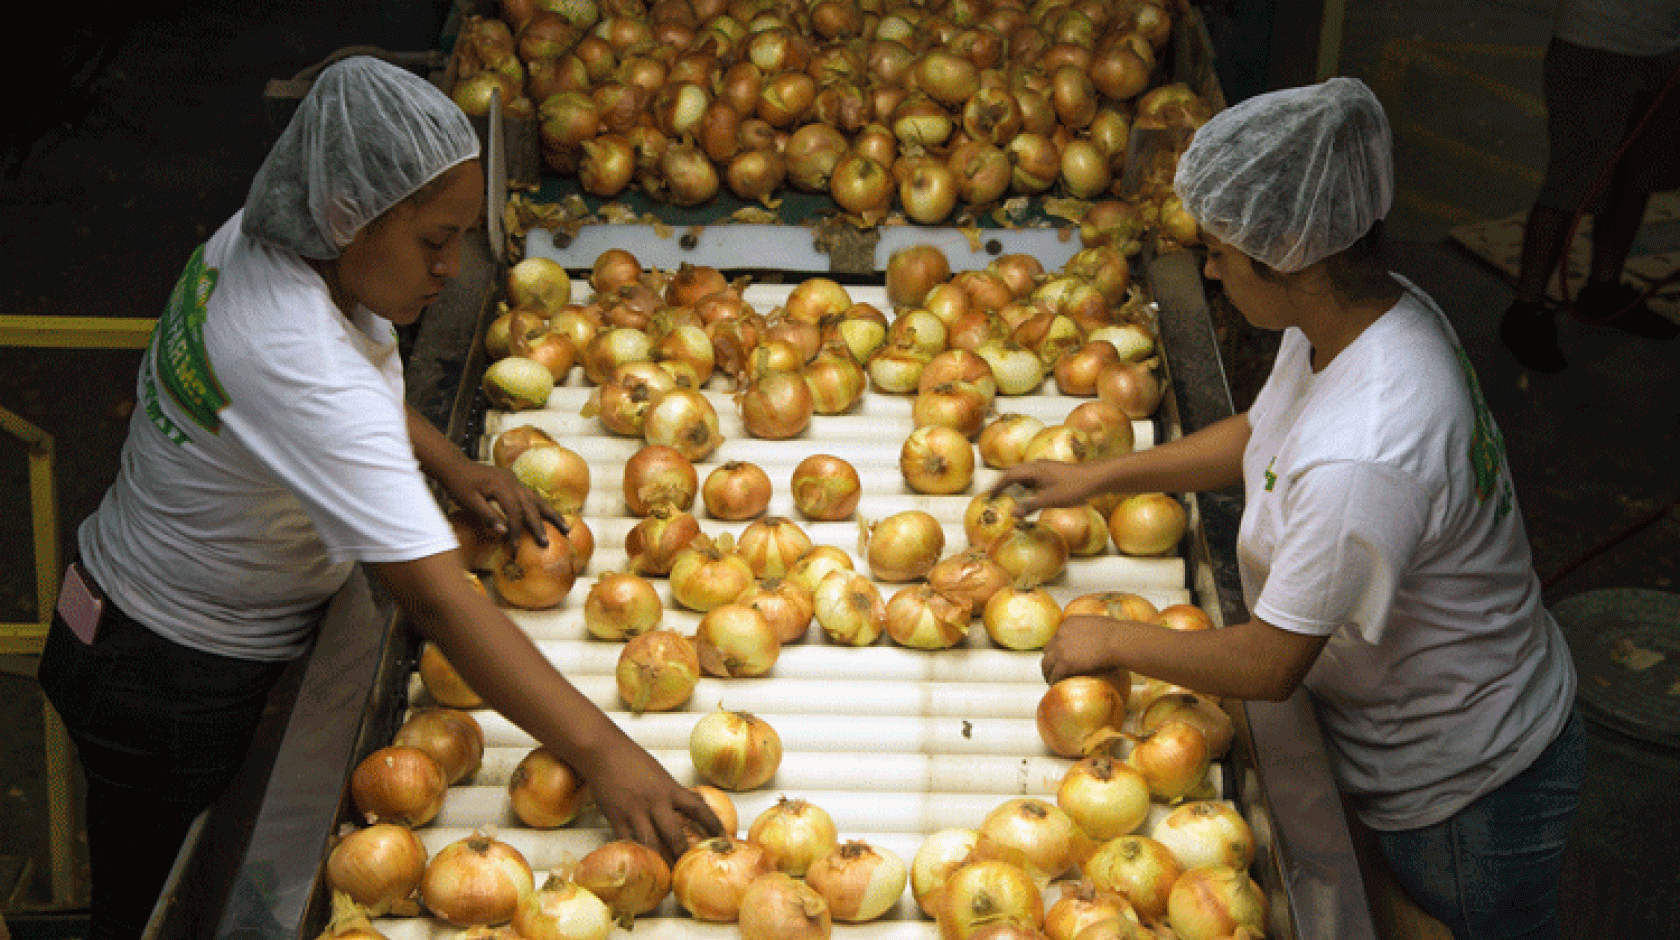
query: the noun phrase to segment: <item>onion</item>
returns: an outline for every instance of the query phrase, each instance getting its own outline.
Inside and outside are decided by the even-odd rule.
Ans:
[[[1176,498],[1163,493],[1143,493],[1129,496],[1121,500],[1109,518],[1110,531],[1116,548],[1124,554],[1145,556],[1166,554],[1176,549],[1187,528],[1187,510]]]
[[[1150,836],[1169,848],[1185,870],[1208,866],[1223,866],[1246,870],[1254,860],[1255,844],[1253,829],[1233,804],[1222,800],[1199,800],[1179,804],[1151,829]]]
[[[851,517],[861,497],[861,480],[855,468],[843,458],[825,454],[815,454],[802,459],[792,472],[791,489],[795,507],[807,518],[818,521],[838,521]]]
[[[688,849],[672,867],[672,894],[682,908],[697,920],[718,923],[736,922],[744,893],[754,880],[771,870],[762,849],[752,842],[727,837],[704,840]]]
[[[702,534],[697,536],[675,555],[668,578],[673,599],[688,609],[702,613],[732,602],[754,584],[755,575],[747,561],[732,551],[733,541],[727,533],[716,540]]]
[[[761,581],[738,598],[737,602],[758,611],[766,620],[782,644],[797,642],[805,637],[814,616],[814,601],[811,592],[796,582],[779,577]]]
[[[1151,792],[1157,799],[1171,801],[1184,797],[1206,781],[1211,762],[1210,750],[1206,735],[1196,726],[1184,721],[1168,720],[1156,728],[1138,735],[1123,735],[1132,745],[1123,759],[1141,773],[1149,783]]]
[[[715,197],[721,185],[721,180],[716,168],[698,146],[686,140],[670,144],[660,157],[660,171],[667,184],[666,193],[668,199],[674,206],[688,207],[707,203]]]
[[[1257,936],[1264,933],[1268,903],[1257,883],[1243,870],[1222,866],[1210,866],[1187,870],[1175,883],[1168,898],[1167,921],[1180,940],[1213,940],[1231,936],[1240,929]]]
[[[1100,889],[1118,893],[1129,901],[1140,918],[1148,922],[1159,921],[1166,916],[1170,892],[1182,872],[1182,868],[1169,849],[1158,841],[1143,835],[1129,834],[1120,836],[1103,843],[1083,867],[1086,877]]]
[[[443,771],[446,783],[453,786],[476,771],[481,763],[485,743],[482,730],[476,719],[466,711],[450,708],[422,708],[416,710],[397,731],[392,740],[394,746],[417,748],[431,755]]]
[[[828,640],[839,645],[860,647],[872,645],[886,629],[886,605],[873,581],[859,573],[847,570],[832,570],[822,577],[812,593],[813,615]]]
[[[925,576],[942,555],[945,542],[943,527],[935,517],[923,510],[905,510],[867,526],[862,550],[870,570],[877,579],[890,582],[907,582]]]
[[[1054,804],[1035,797],[1020,797],[1007,800],[987,814],[978,827],[977,855],[1018,863],[1032,877],[1042,883],[1057,879],[1088,859],[1096,846],[1067,813]]]
[[[948,260],[942,251],[936,246],[921,244],[904,247],[893,252],[888,261],[885,274],[885,284],[889,301],[899,307],[915,307],[920,305],[932,287],[947,280],[951,272]]]
[[[967,382],[951,381],[923,388],[918,392],[912,406],[912,420],[915,427],[934,425],[950,428],[971,439],[983,429],[989,409],[988,399],[981,389]]]
[[[787,579],[796,583],[808,590],[814,592],[818,583],[828,574],[836,570],[853,571],[854,566],[851,556],[843,549],[837,546],[824,544],[815,546],[794,564],[787,574]]]
[[[1103,754],[1092,754],[1081,759],[1067,770],[1057,789],[1056,802],[1090,837],[1101,842],[1136,831],[1145,821],[1150,811],[1151,797],[1147,781],[1134,767]]]
[[[428,641],[422,647],[417,670],[428,693],[437,703],[446,707],[465,709],[479,707],[484,701],[464,680],[435,643]]]
[[[756,464],[737,460],[721,464],[709,473],[701,489],[701,494],[707,513],[715,519],[737,521],[753,518],[766,510],[772,494],[772,483],[765,471]]]
[[[711,675],[723,677],[755,677],[767,674],[779,656],[781,641],[764,616],[751,606],[735,603],[726,603],[707,611],[699,622],[695,637],[695,646],[703,671]]]
[[[771,372],[760,376],[737,396],[743,424],[749,434],[761,439],[782,440],[796,436],[808,428],[814,409],[812,392],[801,373]]]
[[[757,816],[749,827],[748,839],[762,847],[772,869],[801,878],[812,864],[835,849],[838,843],[837,829],[830,815],[820,807],[801,799],[790,799],[783,796]]]
[[[589,493],[591,482],[589,466],[578,454],[568,448],[557,445],[528,448],[517,456],[507,469],[558,513],[573,512],[581,509]]]
[[[908,871],[902,860],[889,850],[872,846],[862,840],[849,840],[813,862],[805,872],[805,880],[825,901],[833,919],[847,923],[859,923],[877,919],[897,904],[908,882]]]
[[[743,893],[737,918],[742,940],[828,940],[832,933],[832,918],[825,899],[802,880],[782,872],[770,872],[755,879]]]
[[[1038,432],[1047,427],[1041,419],[1028,415],[1011,413],[1000,415],[982,428],[977,440],[981,458],[987,467],[1002,469],[1017,465],[1025,459],[1026,446]]]
[[[1086,433],[1090,443],[1092,459],[1100,459],[1130,453],[1133,449],[1135,442],[1134,432],[1130,418],[1116,406],[1099,400],[1083,402],[1072,409],[1064,420],[1064,426]]]
[[[1106,365],[1099,373],[1097,384],[1097,394],[1100,399],[1114,405],[1130,417],[1140,419],[1152,416],[1158,408],[1164,393],[1164,387],[1148,364],[1123,361]]]
[[[617,370],[626,363],[652,359],[652,338],[645,330],[624,326],[611,326],[600,331],[584,346],[582,360],[586,379],[598,385],[604,385],[610,381]]]
[[[901,447],[899,465],[903,477],[912,490],[925,494],[948,495],[963,492],[972,483],[975,463],[973,448],[966,434],[950,427],[934,424],[917,427],[910,433]]]
[[[913,898],[927,916],[936,918],[941,907],[944,890],[949,875],[968,861],[978,841],[978,831],[961,827],[941,829],[931,834],[923,840],[912,860],[910,868],[910,884]]]
[[[420,888],[421,901],[432,914],[454,926],[489,926],[508,922],[534,890],[534,876],[524,856],[513,847],[482,831],[442,847],[427,864]]]
[[[928,583],[942,594],[969,605],[972,611],[981,611],[993,597],[1009,585],[1010,575],[982,549],[970,548],[941,558],[927,573]]]
[[[531,425],[521,425],[498,434],[492,447],[492,463],[496,466],[506,468],[528,448],[545,446],[559,446],[557,441],[545,431]]]
[[[626,508],[632,515],[647,516],[659,505],[686,510],[692,505],[699,486],[697,471],[692,461],[673,446],[662,444],[645,444],[625,462],[622,487]]]
[[[634,714],[650,711],[670,711],[687,702],[698,680],[700,665],[694,643],[677,632],[666,629],[655,629],[629,638],[620,652],[615,669],[615,679],[618,692]]]
[[[1075,350],[1060,357],[1053,369],[1059,391],[1067,396],[1096,396],[1097,380],[1102,368],[1111,363],[1119,361],[1119,355],[1113,344],[1103,340],[1092,340]]]
[[[1210,697],[1196,693],[1185,692],[1166,692],[1145,705],[1139,717],[1139,727],[1145,731],[1152,731],[1171,721],[1183,721],[1200,729],[1207,740],[1210,758],[1218,759],[1226,753],[1234,737],[1234,725],[1231,717]]]
[[[1109,540],[1109,531],[1106,519],[1101,512],[1088,505],[1048,508],[1040,512],[1039,520],[1044,526],[1056,532],[1067,546],[1070,557],[1087,557],[1101,554],[1107,547]]]
[[[988,549],[992,559],[1011,575],[1017,585],[1031,587],[1056,579],[1065,569],[1069,554],[1067,545],[1055,530],[1039,522],[1024,519],[1016,520],[1012,528],[998,537]]]
[[[515,308],[538,308],[552,315],[570,303],[572,286],[570,277],[563,266],[551,259],[533,256],[522,259],[509,268],[506,278],[506,287],[510,305]]]
[[[507,786],[512,812],[525,825],[539,830],[563,827],[575,819],[589,798],[588,790],[582,779],[552,751],[540,745],[527,752],[511,774]]]
[[[633,572],[608,572],[598,577],[586,596],[583,613],[586,628],[593,637],[609,641],[624,640],[645,633],[659,626],[663,613],[663,605],[657,590],[648,580]]]
[[[1083,462],[1093,456],[1094,448],[1088,433],[1062,424],[1048,426],[1029,440],[1024,455],[1026,461],[1047,460],[1069,463]]]
[[[367,823],[390,822],[422,827],[438,815],[449,783],[440,764],[428,752],[412,746],[387,746],[371,753],[359,763],[351,777],[350,790],[356,809]]]
[[[830,179],[830,192],[836,204],[849,212],[867,216],[871,213],[881,213],[891,206],[894,194],[894,180],[887,168],[870,157],[855,151],[849,151],[837,161]]]
[[[845,413],[859,402],[868,384],[868,374],[854,357],[852,347],[842,339],[838,341],[842,348],[820,352],[804,369],[802,373],[811,394],[813,414],[832,415]],[[860,339],[860,343],[872,349],[880,344]],[[847,320],[837,327],[843,332],[847,324],[858,322]]]
[[[604,844],[586,854],[580,861],[573,877],[577,884],[586,889],[606,904],[621,926],[628,927],[634,917],[652,912],[669,893],[671,886],[671,869],[659,853],[641,843],[629,840],[616,840]]]
[[[964,513],[964,532],[970,547],[990,552],[991,548],[1005,535],[1012,532],[1017,522],[1015,511],[1016,501],[1009,495],[980,493],[971,500]]]
[[[1064,611],[1065,616],[1086,615],[1104,616],[1116,619],[1152,622],[1157,615],[1157,608],[1145,598],[1133,592],[1115,591],[1103,591],[1082,595],[1069,601]]]
[[[884,630],[898,644],[909,648],[930,650],[950,648],[965,638],[972,612],[968,603],[946,596],[925,582],[900,587],[886,603]]]
[[[738,831],[739,819],[735,804],[728,794],[718,788],[703,784],[699,784],[688,788],[703,799],[720,823],[726,836],[733,839]],[[685,826],[688,830],[690,847],[704,840],[695,833],[685,820]]]
[[[691,514],[668,503],[658,503],[651,508],[647,517],[636,524],[626,536],[627,570],[638,574],[665,575],[669,573],[677,556],[701,534],[698,520]]]
[[[734,549],[735,553],[746,560],[755,577],[781,578],[785,576],[794,564],[814,547],[810,538],[798,524],[787,518],[778,516],[766,516],[751,523],[742,531]]]
[[[704,780],[725,790],[738,791],[757,789],[774,776],[782,755],[782,743],[774,728],[762,719],[745,712],[731,712],[719,708],[698,720],[692,730],[689,743],[690,754],[696,770]]]
[[[837,281],[826,277],[815,276],[805,278],[791,290],[783,308],[787,317],[796,322],[811,324],[820,324],[848,310],[854,304],[849,291]]]
[[[1041,650],[1059,628],[1062,618],[1061,608],[1053,596],[1042,587],[1030,587],[1017,584],[1000,588],[985,603],[981,613],[982,623],[993,642],[1004,648],[1014,650]]]
[[[947,329],[937,315],[926,309],[916,308],[901,311],[889,327],[887,342],[891,345],[907,347],[925,355],[922,366],[924,371],[931,357],[947,348]],[[921,387],[918,373],[917,390]]]
[[[1142,940],[1146,935],[1131,904],[1119,893],[1098,888],[1088,880],[1079,880],[1045,912],[1045,933],[1053,940],[1074,940],[1082,931],[1104,921],[1120,921],[1114,928],[1113,940]],[[1086,940],[1097,940],[1097,935],[1087,935]]]
[[[1023,395],[1031,393],[1041,385],[1045,374],[1044,364],[1037,353],[1015,342],[1007,340],[992,340],[983,344],[974,351],[990,364],[1000,395]]]
[[[1053,684],[1041,698],[1036,710],[1036,721],[1041,737],[1052,752],[1063,757],[1078,758],[1083,756],[1094,735],[1104,730],[1121,728],[1125,719],[1129,679],[1121,670],[1107,677],[1073,676]]]
[[[900,341],[883,346],[867,362],[867,370],[872,383],[877,390],[887,394],[908,394],[917,390],[921,374],[932,357],[931,353],[908,342]]]
[[[1187,603],[1178,603],[1162,608],[1153,622],[1171,629],[1186,631],[1212,629],[1214,625],[1210,616],[1196,605]]]
[[[571,544],[553,524],[545,521],[543,525],[549,543],[546,547],[538,545],[530,532],[522,532],[516,537],[513,549],[492,572],[492,582],[499,597],[510,605],[529,610],[549,609],[559,604],[569,592],[576,578]]]
[[[426,866],[427,854],[423,844],[408,826],[395,823],[377,823],[348,833],[332,848],[325,869],[326,882],[333,891],[344,892],[372,916],[390,913],[412,914],[413,899]]]
[[[907,217],[921,224],[936,225],[945,221],[955,209],[959,196],[959,183],[955,173],[946,163],[930,159],[915,161],[898,181],[898,199]]]
[[[731,193],[745,201],[769,201],[786,178],[788,172],[786,158],[777,151],[762,149],[750,149],[735,154],[727,164],[724,180]]]
[[[711,455],[722,441],[716,410],[706,396],[698,390],[678,387],[664,393],[656,399],[647,414],[644,424],[644,438],[647,443],[670,445],[691,461],[700,461]]]
[[[486,368],[482,384],[484,392],[493,407],[511,411],[527,410],[544,406],[554,386],[554,376],[542,363],[523,357],[509,355],[493,362]]]
[[[999,860],[987,859],[967,863],[955,869],[948,877],[936,916],[942,940],[967,940],[983,928],[1000,923],[1039,929],[1043,919],[1043,897],[1036,881],[1020,866]]]

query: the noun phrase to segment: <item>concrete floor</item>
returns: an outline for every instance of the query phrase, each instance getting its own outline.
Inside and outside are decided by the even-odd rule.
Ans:
[[[1431,292],[1453,319],[1501,428],[1539,572],[1553,575],[1673,498],[1680,486],[1672,464],[1680,443],[1680,343],[1658,344],[1567,321],[1562,334],[1572,367],[1554,377],[1526,373],[1504,352],[1495,335],[1497,317],[1512,295],[1506,280],[1447,241],[1451,227],[1524,211],[1546,156],[1538,66],[1550,30],[1551,0],[1363,0],[1348,5],[1340,70],[1368,81],[1386,105],[1396,133],[1397,199],[1389,224],[1398,270]],[[110,22],[109,56],[66,98],[39,97],[44,122],[10,121],[6,175],[0,182],[0,314],[153,316],[177,275],[182,259],[237,207],[274,131],[263,111],[262,88],[354,43],[413,50],[433,47],[439,21],[430,4],[363,0],[326,4],[279,0],[254,5],[193,0],[132,10],[133,22]],[[60,436],[60,498],[66,535],[95,503],[111,473],[131,397],[135,354],[0,351],[0,404]],[[1597,873],[1572,894],[1571,936],[1644,936],[1672,935],[1678,887],[1641,874],[1658,859],[1640,854],[1638,831],[1632,859],[1621,859],[1588,830],[1572,870],[1622,871],[1619,892]],[[25,823],[42,812],[34,708],[25,680],[0,676],[0,856],[39,842]],[[1680,514],[1670,513],[1550,586],[1549,601],[1596,589],[1630,587],[1675,591],[1680,560]],[[1643,755],[1632,742],[1601,743],[1584,820],[1671,809],[1676,764],[1670,755]],[[11,512],[0,514],[0,566],[11,571],[27,565],[22,457],[0,447],[0,482]],[[26,587],[0,587],[0,621],[34,615]],[[34,78],[57,75],[50,46]],[[1653,930],[1611,931],[1606,921]]]

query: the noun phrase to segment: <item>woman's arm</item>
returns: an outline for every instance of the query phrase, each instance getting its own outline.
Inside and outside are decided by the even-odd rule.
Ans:
[[[1004,470],[989,492],[996,494],[1011,486],[1022,486],[1030,492],[1017,498],[1018,512],[1025,514],[1049,507],[1076,505],[1102,494],[1116,492],[1190,492],[1221,489],[1241,482],[1242,457],[1251,431],[1245,414],[1236,414],[1185,437],[1132,453],[1087,463],[1036,461]]]
[[[1213,696],[1251,700],[1281,701],[1294,694],[1328,639],[1284,630],[1257,619],[1222,629],[1181,631],[1142,622],[1092,616],[1073,616],[1064,621],[1042,655],[1042,669],[1047,682],[1053,683],[1070,676],[1104,673],[1117,667]]]
[[[439,430],[410,406],[406,408],[408,432],[414,452],[423,472],[440,484],[454,501],[499,534],[523,531],[531,533],[540,545],[546,546],[545,519],[563,533],[567,527],[561,515],[505,469],[471,460]]]
[[[367,564],[371,571],[385,584],[422,634],[437,643],[454,667],[487,704],[549,748],[588,783],[596,803],[619,838],[640,840],[673,860],[686,848],[685,822],[708,835],[721,834],[721,826],[702,799],[679,783],[551,665],[526,634],[484,595],[471,586],[454,551],[405,562]]]

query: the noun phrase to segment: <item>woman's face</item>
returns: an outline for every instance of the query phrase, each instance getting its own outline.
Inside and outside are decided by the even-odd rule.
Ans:
[[[1252,259],[1210,234],[1203,233],[1203,241],[1207,248],[1207,258],[1204,270],[1205,277],[1222,282],[1224,292],[1233,305],[1255,328],[1277,330],[1291,325],[1286,282],[1264,279],[1256,270]]]
[[[425,199],[403,201],[358,232],[336,261],[336,287],[351,301],[361,303],[378,316],[403,326],[415,321],[427,305],[436,300],[446,283],[459,272],[462,236],[478,221],[484,193],[484,178],[479,161],[472,160],[449,169],[438,180],[439,187]]]

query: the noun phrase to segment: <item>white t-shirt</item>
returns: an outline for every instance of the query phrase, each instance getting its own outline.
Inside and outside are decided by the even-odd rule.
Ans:
[[[167,639],[204,651],[251,660],[286,660],[304,651],[320,605],[344,583],[354,561],[406,561],[455,548],[456,541],[418,466],[407,431],[401,364],[394,327],[362,307],[347,319],[331,301],[324,281],[299,256],[246,238],[241,230],[238,213],[195,253],[157,324],[137,380],[137,400],[116,481],[78,533],[84,565],[120,608]]]
[[[1438,822],[1525,769],[1561,730],[1573,703],[1576,677],[1562,633],[1544,606],[1504,458],[1503,443],[1451,327],[1433,303],[1403,279],[1408,293],[1315,376],[1309,342],[1297,328],[1286,330],[1270,376],[1248,413],[1252,433],[1244,456],[1245,505],[1237,553],[1246,600],[1255,617],[1280,628],[1330,638],[1304,682],[1314,699],[1339,783],[1367,824],[1379,830],[1412,829]]]
[[[1680,0],[1564,0],[1558,7],[1554,31],[1559,38],[1580,46],[1626,55],[1643,57],[1664,55],[1680,48]]]

